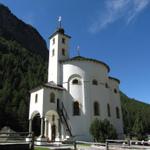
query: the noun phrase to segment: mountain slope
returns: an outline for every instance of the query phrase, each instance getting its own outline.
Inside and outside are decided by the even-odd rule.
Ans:
[[[46,82],[47,76],[46,77],[47,71],[47,61],[39,55],[32,53],[28,50],[23,47],[18,43],[15,41],[7,40],[1,37],[0,38],[0,128],[4,126],[9,126],[13,129],[17,131],[27,131],[28,123],[29,98],[29,90],[36,86],[41,84],[44,82]]]
[[[124,125],[124,130],[126,134],[128,134],[132,135],[136,134],[135,131],[134,126],[136,123],[137,119],[141,118],[140,119],[139,127],[140,129],[140,122],[142,125],[143,130],[142,128],[143,135],[145,133],[150,133],[150,105],[136,100],[134,99],[132,99],[128,97],[124,94],[121,91],[121,102],[123,115]]]
[[[45,40],[43,39],[36,29],[29,25],[25,23],[12,14],[10,10],[5,6],[2,4],[0,4],[0,36],[4,37],[6,39],[11,40],[15,40],[19,43],[25,48],[37,54],[39,54],[44,57],[48,58],[48,52]]]

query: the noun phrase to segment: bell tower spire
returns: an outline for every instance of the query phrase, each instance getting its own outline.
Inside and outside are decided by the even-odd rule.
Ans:
[[[61,70],[62,65],[61,64],[61,60],[64,60],[69,59],[69,40],[71,37],[69,35],[65,34],[65,30],[62,27],[62,20],[61,15],[58,19],[59,25],[55,32],[49,37],[50,42],[49,53],[49,59],[48,76],[48,82],[52,81],[56,84],[61,85],[62,83],[62,74]]]

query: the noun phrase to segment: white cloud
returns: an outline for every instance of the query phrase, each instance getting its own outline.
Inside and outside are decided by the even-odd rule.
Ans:
[[[90,27],[89,29],[91,33],[95,33],[105,28],[109,25],[120,19],[125,19],[126,23],[128,24],[135,19],[135,17],[139,15],[139,13],[143,11],[150,3],[150,0],[105,0],[105,8],[103,12],[100,11],[100,13],[98,17],[96,18],[95,19],[93,23]]]

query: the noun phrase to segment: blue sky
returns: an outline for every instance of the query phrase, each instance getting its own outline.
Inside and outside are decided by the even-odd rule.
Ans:
[[[118,78],[121,80],[120,89],[128,96],[150,104],[150,0],[23,0],[0,0],[0,2],[4,4],[9,7],[12,12],[18,17],[27,23],[33,25],[41,34],[48,44],[48,38],[55,30],[58,23],[57,20],[58,16],[62,16],[62,24],[65,29],[66,33],[72,36],[70,43],[71,56],[77,55],[77,51],[76,48],[78,44],[80,47],[80,53],[82,56],[94,58],[103,61],[109,65],[111,69],[110,75]]]

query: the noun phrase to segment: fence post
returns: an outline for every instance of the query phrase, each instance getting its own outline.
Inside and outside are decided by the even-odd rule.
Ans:
[[[31,141],[31,150],[34,150],[34,133],[32,131],[31,136],[32,140]]]
[[[128,146],[130,146],[130,139],[128,139]]]
[[[108,141],[106,139],[106,150],[108,150]]]
[[[74,150],[77,150],[76,141],[74,141]]]

